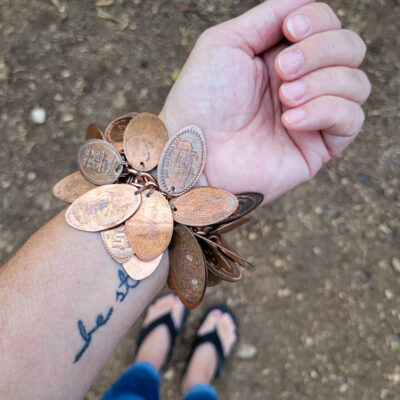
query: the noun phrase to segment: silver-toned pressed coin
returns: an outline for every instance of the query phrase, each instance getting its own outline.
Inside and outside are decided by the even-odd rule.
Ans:
[[[78,162],[79,168],[83,176],[91,183],[97,185],[104,185],[113,183],[117,181],[123,169],[119,167],[123,160],[118,151],[109,143],[103,140],[97,139],[92,139],[85,142],[80,148],[78,152]]]
[[[175,133],[168,141],[161,155],[158,170],[158,182],[162,190],[174,196],[178,196],[184,193],[194,186],[203,171],[206,160],[206,148],[204,136],[200,128],[194,125],[190,125]]]

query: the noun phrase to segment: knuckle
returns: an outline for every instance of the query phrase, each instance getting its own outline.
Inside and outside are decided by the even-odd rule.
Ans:
[[[365,43],[360,36],[353,31],[351,30],[344,30],[342,31],[345,37],[345,39],[348,43],[356,52],[354,52],[355,56],[354,59],[353,66],[356,67],[361,63],[365,56],[367,48]]]
[[[212,26],[201,33],[198,39],[198,42],[201,43],[206,43],[214,40],[218,34],[218,30],[219,30],[218,26]]]
[[[315,3],[314,5],[321,11],[319,12],[326,14],[332,26],[339,29],[341,28],[341,23],[335,12],[333,10],[327,3]]]
[[[349,131],[348,133],[352,136],[354,136],[358,134],[362,128],[363,125],[365,120],[365,114],[361,106],[357,105],[356,106],[356,110],[352,114],[353,117],[349,125]]]
[[[364,71],[357,69],[359,70],[355,70],[355,73],[357,77],[361,90],[359,91],[359,95],[358,102],[362,104],[363,103],[367,100],[371,93],[371,89],[372,89],[370,81],[367,75]]]

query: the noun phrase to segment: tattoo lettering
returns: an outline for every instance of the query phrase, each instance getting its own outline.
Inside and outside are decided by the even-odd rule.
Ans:
[[[96,326],[89,331],[87,331],[84,324],[80,319],[77,324],[79,332],[81,336],[85,343],[81,350],[77,353],[75,357],[74,362],[75,364],[80,359],[89,346],[91,342],[93,333],[97,331],[99,328],[107,323],[113,312],[113,307],[111,307],[105,317],[101,314],[98,315],[96,319]]]
[[[118,288],[118,289],[123,288],[123,291],[116,290],[116,301],[123,302],[125,299],[130,290],[135,288],[139,285],[140,281],[134,280],[131,278],[129,276],[124,270],[120,269],[118,272],[119,277],[120,281]]]
[[[79,320],[77,324],[79,333],[83,340],[84,344],[80,351],[75,355],[74,363],[78,362],[79,360],[88,348],[92,340],[93,333],[97,331],[100,327],[105,325],[110,318],[114,310],[112,306],[106,315],[99,314],[96,319],[96,325],[88,332],[82,320]],[[130,290],[135,288],[139,285],[140,281],[133,280],[123,269],[118,269],[119,284],[116,293],[116,302],[123,302],[128,294]]]

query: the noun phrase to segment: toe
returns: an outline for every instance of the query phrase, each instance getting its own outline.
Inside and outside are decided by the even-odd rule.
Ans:
[[[219,320],[217,324],[217,331],[221,341],[225,355],[229,355],[235,342],[237,338],[236,331],[236,327],[234,322],[230,314],[224,313]]]
[[[221,310],[217,309],[216,309],[212,311],[211,311],[199,329],[198,333],[199,335],[203,335],[212,331],[215,329],[217,322],[220,318],[222,314]]]

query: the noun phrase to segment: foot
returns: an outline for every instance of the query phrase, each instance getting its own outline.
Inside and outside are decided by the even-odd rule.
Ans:
[[[159,371],[164,363],[170,346],[170,335],[168,329],[165,325],[159,325],[147,336],[141,345],[137,353],[136,361],[148,361]],[[143,324],[143,329],[152,322],[162,316],[171,312],[172,319],[177,330],[180,330],[184,311],[184,306],[176,295],[171,294],[159,298],[153,305],[149,307]]]
[[[217,353],[214,346],[210,343],[203,343],[196,349],[189,362],[186,373],[182,381],[182,393],[186,393],[188,389],[197,384],[203,383],[210,384],[214,377],[217,369]],[[221,311],[215,308],[207,317],[199,329],[198,335],[203,335],[213,331],[215,327],[221,342],[225,357],[229,356],[237,339],[236,326],[231,316],[227,313]]]

